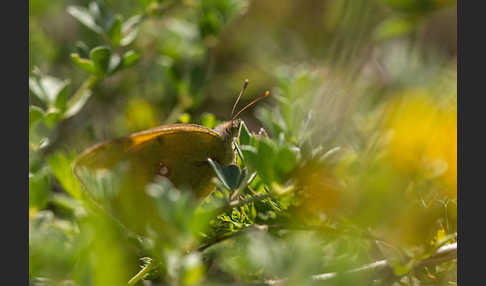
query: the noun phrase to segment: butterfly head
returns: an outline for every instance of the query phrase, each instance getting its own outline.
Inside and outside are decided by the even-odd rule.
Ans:
[[[241,119],[237,119],[229,121],[228,121],[216,126],[215,131],[226,141],[232,141],[232,139],[236,136],[237,136],[239,128],[241,123]]]
[[[269,91],[267,91],[261,96],[251,102],[238,111],[235,116],[234,114],[237,104],[246,89],[248,85],[248,78],[244,83],[243,87],[236,101],[235,102],[231,113],[230,120],[216,127],[215,129],[218,134],[223,137],[225,141],[229,140],[230,141],[237,135],[240,125],[242,121],[237,118],[242,112],[262,99],[270,95]]]

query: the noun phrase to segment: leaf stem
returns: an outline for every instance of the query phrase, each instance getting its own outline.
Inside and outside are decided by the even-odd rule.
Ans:
[[[149,272],[155,265],[155,264],[154,260],[152,260],[143,268],[134,276],[128,281],[128,285],[131,286],[135,285],[135,284],[143,278],[145,274]]]
[[[92,75],[85,79],[81,85],[72,97],[71,97],[67,103],[67,109],[69,109],[72,105],[76,104],[81,97],[83,97],[86,90],[92,89],[95,85],[103,79],[103,77],[101,77]]]

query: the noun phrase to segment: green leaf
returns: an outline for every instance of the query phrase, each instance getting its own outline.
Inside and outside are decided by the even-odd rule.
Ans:
[[[89,48],[84,42],[78,41],[75,45],[75,49],[77,53],[78,53],[81,58],[83,58],[87,59],[89,56],[90,49]]]
[[[129,50],[123,55],[122,64],[121,68],[126,68],[131,66],[135,64],[139,59],[141,55],[141,54],[133,50]]]
[[[44,169],[39,172],[35,174],[29,173],[29,208],[34,208],[43,209],[47,204],[50,190],[49,186],[50,186],[48,171],[47,173]]]
[[[49,76],[44,76],[46,77],[41,78],[41,82],[48,97],[48,101],[49,105],[53,106],[56,104],[58,95],[61,93],[67,93],[67,88],[69,84],[69,81],[63,81],[57,78]],[[68,95],[64,95],[62,96],[66,96]]]
[[[61,111],[55,108],[52,108],[47,111],[44,116],[44,120],[47,125],[48,126],[52,128],[53,127],[62,119],[62,115]]]
[[[243,121],[242,121],[240,125],[239,136],[239,140],[241,145],[251,145],[251,138],[252,138],[251,134]]]
[[[64,112],[66,108],[67,100],[68,102],[69,92],[69,88],[70,84],[69,81],[65,81],[64,83],[65,83],[61,90],[56,94],[54,103],[54,107],[58,109],[62,112]]]
[[[99,74],[104,75],[107,73],[111,57],[111,49],[107,47],[102,46],[98,46],[91,50],[90,54],[90,58],[94,65],[96,70]]]
[[[141,56],[137,51],[131,50],[124,53],[122,61],[118,55],[114,54],[111,58],[110,64],[108,70],[108,74],[113,74],[119,70],[129,67],[135,64]]]
[[[239,144],[238,143],[236,138],[234,138],[233,143],[241,160],[244,162],[244,156],[242,152]]]
[[[123,36],[121,40],[120,41],[120,45],[122,46],[126,46],[132,43],[135,39],[138,33],[138,29],[139,25],[142,21],[143,17],[140,15],[135,15],[126,20],[122,25],[121,29],[121,33]]]
[[[62,98],[58,100],[58,96],[67,97],[67,89],[70,82],[67,80],[61,80],[57,78],[50,76],[43,76],[38,73],[30,77],[29,78],[29,87],[32,92],[42,101],[49,106],[55,106],[57,102],[62,103]]]
[[[111,57],[110,62],[108,68],[108,75],[110,75],[114,74],[117,70],[119,70],[122,64],[122,62],[120,56],[116,54],[113,54]]]
[[[29,88],[33,94],[37,96],[42,102],[47,103],[48,101],[48,95],[47,95],[45,90],[40,81],[40,76],[33,75],[35,76],[29,76]]]
[[[86,26],[86,27],[99,34],[103,34],[103,30],[101,27],[96,24],[95,17],[91,14],[89,10],[83,7],[79,6],[72,5],[67,8],[67,12],[75,18],[82,24]]]
[[[275,147],[272,141],[264,139],[259,142],[258,149],[258,160],[255,167],[261,176],[266,182],[270,184],[274,181],[274,169],[277,158]]]
[[[226,182],[227,184],[230,188],[230,190],[236,190],[238,187],[240,182],[240,168],[236,165],[230,164],[232,165],[225,166],[222,171]]]
[[[30,129],[44,117],[44,111],[40,108],[36,106],[29,106],[29,129]]]
[[[83,58],[81,58],[79,54],[75,53],[73,53],[72,55],[71,53],[71,58],[76,65],[83,70],[87,72],[92,74],[96,73],[96,69],[94,64],[91,60]]]
[[[251,184],[256,177],[257,176],[257,172],[255,172],[251,174],[246,183],[246,184],[250,185],[248,184]]]
[[[256,169],[258,168],[254,167],[258,165],[258,150],[256,147],[248,145],[244,145],[239,147],[243,155],[245,162],[249,165]]]
[[[114,47],[118,47],[120,44],[122,37],[121,29],[122,25],[122,17],[119,15],[117,15],[114,20],[109,31],[109,34],[111,42]]]
[[[218,162],[214,161],[210,158],[207,158],[208,161],[212,167],[216,174],[218,179],[219,179],[228,190],[231,190],[231,188],[227,182],[226,181],[225,175],[222,168],[221,167]]]
[[[73,157],[62,153],[57,153],[48,158],[48,163],[52,173],[56,179],[67,193],[72,197],[76,199],[82,199],[82,191],[81,187],[79,183],[73,174],[72,167]]]
[[[241,171],[241,174],[240,174],[236,188],[240,188],[243,182],[246,178],[248,175],[248,170],[249,169],[245,168]]]
[[[281,175],[285,175],[292,171],[296,167],[297,163],[297,156],[296,152],[295,152],[288,147],[281,148],[278,152],[277,158],[278,162],[276,165],[277,169],[280,173]]]

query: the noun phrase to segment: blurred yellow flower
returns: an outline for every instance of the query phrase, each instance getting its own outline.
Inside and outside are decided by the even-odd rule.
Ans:
[[[457,106],[455,100],[451,101],[442,100],[423,90],[409,90],[397,96],[389,106],[386,123],[392,134],[389,149],[390,157],[395,166],[405,172],[420,172],[427,177],[439,177],[444,184],[445,194],[451,198],[457,198]]]
[[[324,164],[311,161],[309,162],[297,171],[297,185],[299,189],[303,190],[302,196],[303,200],[302,206],[302,210],[312,213],[316,215],[325,212],[329,214],[334,213],[343,207],[342,195],[342,191],[339,187],[335,176],[332,169]]]
[[[138,98],[134,98],[128,102],[125,112],[124,117],[126,124],[131,131],[137,131],[149,128],[156,126],[158,122],[158,119],[155,108],[146,101],[142,99]]]

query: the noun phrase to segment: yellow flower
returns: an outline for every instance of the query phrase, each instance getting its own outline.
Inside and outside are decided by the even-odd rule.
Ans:
[[[445,194],[454,199],[457,198],[457,107],[455,101],[449,102],[435,98],[425,91],[419,90],[411,90],[399,95],[390,105],[386,123],[392,134],[388,152],[392,161],[398,169],[408,172],[421,172],[428,177],[439,177],[444,184]]]

